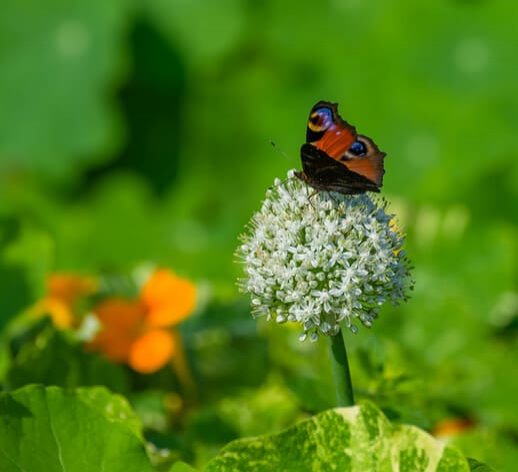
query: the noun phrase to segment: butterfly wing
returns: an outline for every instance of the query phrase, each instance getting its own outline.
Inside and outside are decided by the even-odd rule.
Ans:
[[[348,150],[339,160],[342,163],[351,171],[360,175],[375,183],[377,187],[381,187],[383,182],[384,168],[384,159],[387,153],[380,151],[376,144],[369,138],[362,135],[358,135],[357,140],[364,144],[365,150],[365,154],[361,156],[355,155]]]
[[[342,119],[338,112],[338,104],[324,101],[320,101],[312,107],[308,120],[306,134],[306,142],[311,144],[325,152],[331,157],[338,160],[349,148],[356,138],[357,134],[355,128]]]
[[[308,183],[312,184],[318,181],[319,188],[323,190],[339,187],[341,193],[359,193],[367,191],[378,191],[381,186],[384,172],[383,162],[385,155],[369,137],[358,135],[355,128],[339,116],[337,104],[324,101],[320,101],[313,106],[309,115],[306,134],[306,144],[302,146],[301,155],[304,170]],[[315,153],[306,146],[310,146],[321,152]],[[315,161],[319,162],[315,169]]]
[[[326,153],[312,145],[307,143],[301,146],[301,157],[303,168],[303,174],[302,178],[311,186],[318,190],[333,191],[345,194],[359,194],[368,191],[379,192],[379,187],[372,181],[360,174],[350,170],[344,165],[327,155]]]

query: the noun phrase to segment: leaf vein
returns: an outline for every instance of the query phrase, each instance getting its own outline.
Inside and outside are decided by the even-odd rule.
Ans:
[[[61,445],[58,439],[54,428],[53,419],[50,413],[50,411],[48,403],[48,398],[49,397],[45,396],[45,404],[47,411],[49,419],[49,424],[53,439],[56,444],[58,455],[59,462],[63,472],[66,472],[66,470],[62,455],[62,452]]]
[[[26,470],[17,464],[14,459],[13,459],[2,449],[0,449],[0,453],[1,453],[18,469],[23,472],[26,472]]]

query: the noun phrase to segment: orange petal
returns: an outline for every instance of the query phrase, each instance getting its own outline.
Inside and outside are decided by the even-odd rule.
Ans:
[[[95,307],[93,310],[106,329],[113,330],[131,330],[143,323],[145,316],[145,309],[138,300],[131,300],[113,297],[105,300]]]
[[[152,373],[158,370],[162,367],[170,360],[174,353],[176,348],[172,334],[165,330],[155,330],[149,331],[138,338],[134,343],[131,348],[129,359],[129,365],[136,371],[143,373]]]
[[[74,275],[70,274],[53,274],[47,278],[47,291],[49,295],[54,298],[58,298],[67,303],[72,304],[79,298],[94,293],[97,287],[97,282],[95,278]]]
[[[88,348],[102,352],[107,358],[115,362],[127,362],[132,345],[138,337],[144,328],[145,310],[140,301],[115,298],[105,300],[92,311],[95,313],[102,325],[101,330],[91,342],[87,344]]]
[[[149,325],[158,327],[171,326],[177,324],[190,315],[194,310],[196,302],[196,286],[188,280],[178,277],[168,270],[161,269],[154,272],[154,273],[142,288],[141,299],[148,309],[148,321]]]

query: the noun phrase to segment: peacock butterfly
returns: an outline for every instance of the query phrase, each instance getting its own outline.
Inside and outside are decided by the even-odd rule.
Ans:
[[[358,135],[354,127],[341,118],[338,112],[338,104],[324,101],[320,101],[311,108],[307,125],[306,142],[301,148],[301,158],[303,170],[294,175],[317,190],[332,191],[344,194],[359,194],[368,191],[379,192],[384,172],[383,162],[385,155],[369,137]]]

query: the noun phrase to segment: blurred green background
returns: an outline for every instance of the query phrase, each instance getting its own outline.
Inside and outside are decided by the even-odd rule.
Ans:
[[[341,114],[388,153],[383,191],[408,236],[407,250],[415,266],[415,294],[406,306],[385,309],[372,329],[350,337],[354,378],[359,397],[371,397],[395,418],[430,429],[441,418],[472,417],[477,426],[457,439],[466,453],[509,471],[518,463],[517,353],[518,313],[518,62],[517,3],[510,0],[445,0],[437,2],[336,0],[315,3],[307,1],[199,0],[73,0],[3,0],[0,21],[0,326],[43,294],[45,275],[62,270],[81,272],[126,271],[149,261],[169,267],[206,287],[216,315],[195,320],[184,334],[203,378],[203,356],[210,361],[212,351],[196,352],[201,331],[214,327],[223,346],[222,335],[245,336],[245,343],[255,355],[250,372],[252,393],[227,371],[228,356],[208,372],[220,386],[234,379],[234,394],[256,399],[273,384],[282,384],[305,412],[332,405],[314,389],[327,377],[325,346],[297,345],[297,332],[259,325],[259,333],[234,285],[240,270],[233,258],[238,236],[275,177],[283,177],[288,169],[300,166],[298,153],[310,107],[320,99],[339,101]],[[222,406],[231,418],[239,417],[239,402]],[[241,426],[241,434],[255,434],[269,428]],[[290,156],[287,160],[270,147],[272,139]],[[294,371],[297,381],[281,381]],[[273,382],[266,371],[281,373]],[[289,423],[285,415],[272,426]]]

